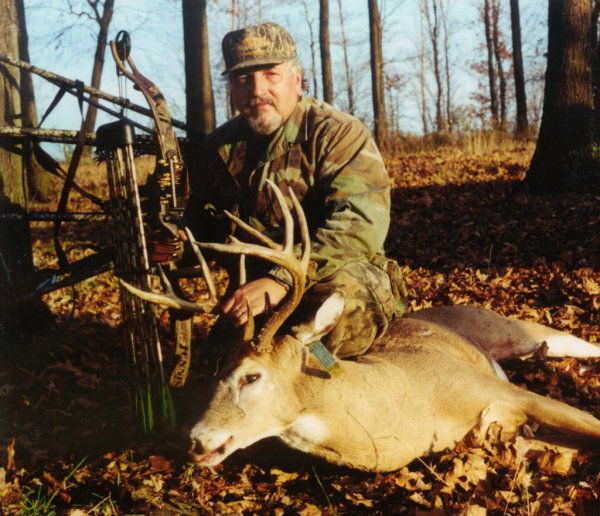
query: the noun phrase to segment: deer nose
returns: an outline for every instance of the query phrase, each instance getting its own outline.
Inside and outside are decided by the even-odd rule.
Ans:
[[[189,454],[193,456],[198,455],[203,453],[204,449],[204,448],[200,440],[196,438],[191,438],[191,446],[189,450],[188,451]]]

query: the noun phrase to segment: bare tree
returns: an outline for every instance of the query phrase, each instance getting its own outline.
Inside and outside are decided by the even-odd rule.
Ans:
[[[28,300],[26,308],[17,300],[33,292],[34,270],[29,224],[25,217],[27,197],[26,186],[22,176],[22,160],[13,144],[4,137],[0,137],[0,215],[14,215],[21,218],[13,220],[0,217],[0,332],[18,336],[23,332],[37,327],[42,329],[50,320],[49,311],[38,299]],[[21,84],[22,76],[18,68],[0,64],[0,89],[3,93],[3,99],[0,103],[0,125],[18,127],[22,124]],[[19,47],[19,10],[23,10],[22,0],[0,0],[0,53],[22,58]]]
[[[595,140],[594,127],[594,112],[592,82],[593,42],[592,32],[596,30],[593,19],[592,0],[550,0],[548,14],[548,54],[542,118],[537,144],[526,178],[527,184],[535,191],[564,191],[568,189],[600,188],[600,160],[593,144]]]
[[[423,135],[425,135],[429,133],[427,102],[426,87],[426,46],[425,23],[425,4],[426,0],[423,0],[422,7],[420,11],[420,38],[419,61],[419,82],[420,86],[419,91],[421,120]]]
[[[51,192],[51,185],[50,176],[42,167],[38,165],[34,157],[32,142],[24,141],[22,145],[23,165],[27,174],[27,194],[29,199],[37,198],[41,200],[47,200]],[[38,127],[37,109],[31,72],[21,71],[20,92],[22,117],[21,122],[23,127]],[[18,54],[23,61],[30,62],[28,38],[24,6],[22,0],[16,3],[19,30],[18,35]]]
[[[198,133],[208,133],[214,130],[216,124],[214,99],[212,87],[209,53],[207,18],[206,8],[207,4],[206,0],[183,0],[182,6],[184,37],[185,70],[186,86],[186,124],[194,131]]]
[[[374,121],[374,130],[376,142],[382,149],[386,147],[388,135],[385,104],[383,77],[384,77],[383,66],[382,41],[381,22],[377,0],[368,0],[371,65],[373,107]]]
[[[504,45],[502,41],[501,34],[499,28],[500,6],[497,0],[491,0],[492,35],[494,55],[499,86],[499,104],[500,110],[499,123],[502,130],[506,130],[506,80],[503,65],[503,55],[505,51]]]
[[[320,45],[321,61],[323,88],[323,100],[328,103],[333,104],[333,83],[331,67],[330,41],[329,32],[329,0],[319,0],[320,4]]]
[[[448,4],[442,0],[440,3],[440,13],[441,25],[443,33],[443,47],[445,84],[446,88],[445,95],[445,120],[447,130],[451,132],[453,128],[452,103],[452,76],[450,62],[450,32],[448,16]]]
[[[526,136],[528,132],[527,103],[524,74],[522,52],[519,0],[510,0],[511,26],[514,76],[516,103],[516,135],[518,139]]]
[[[344,16],[342,8],[342,1],[338,0],[338,8],[340,20],[340,26],[342,38],[342,46],[344,58],[345,71],[348,101],[348,111],[354,115],[355,111],[355,106],[352,73],[348,56],[348,43],[345,30],[344,21]]]
[[[444,112],[442,108],[443,100],[443,88],[442,73],[440,61],[440,25],[439,0],[431,0],[431,4],[426,0],[424,3],[425,17],[427,25],[429,39],[431,46],[434,78],[436,87],[435,100],[435,124],[436,132],[440,133],[444,132],[445,128]]]
[[[79,17],[88,18],[96,22],[98,26],[98,32],[90,85],[96,89],[100,89],[102,74],[105,58],[108,36],[108,32],[113,13],[114,5],[114,0],[105,0],[102,2],[99,0],[86,0],[91,11],[85,10],[77,11],[69,1],[70,12]],[[97,107],[89,103],[88,105],[85,117],[84,130],[87,134],[93,132],[95,127],[97,115]],[[91,147],[85,147],[82,154],[89,157],[91,154]]]
[[[318,97],[318,76],[316,62],[316,46],[312,22],[309,15],[308,0],[303,0],[303,5],[308,28],[309,32],[310,41],[311,59],[311,67],[313,82],[313,90],[312,94],[314,97]]]
[[[600,40],[599,36],[600,28],[600,0],[595,0],[593,7],[592,18],[592,42],[594,54],[593,63],[593,90],[594,98],[595,120],[595,125],[596,137],[599,137],[600,133]]]
[[[487,65],[490,101],[490,105],[492,124],[495,128],[497,126],[499,121],[498,110],[498,96],[494,63],[494,52],[492,18],[490,0],[484,0],[482,16],[484,24],[487,53]]]

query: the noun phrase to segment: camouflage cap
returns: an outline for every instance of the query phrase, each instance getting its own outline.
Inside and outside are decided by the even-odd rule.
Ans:
[[[249,26],[245,28],[227,33],[223,39],[222,46],[226,67],[224,74],[238,70],[255,66],[282,63],[296,58],[296,46],[291,36],[283,27],[271,22],[267,22],[261,25]]]

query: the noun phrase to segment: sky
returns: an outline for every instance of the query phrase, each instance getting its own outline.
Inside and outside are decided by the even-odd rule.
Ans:
[[[116,0],[114,16],[110,28],[109,39],[113,39],[122,28],[130,32],[133,46],[132,57],[140,71],[158,85],[169,103],[173,117],[185,120],[185,107],[181,5],[180,0]],[[30,56],[31,63],[68,78],[90,82],[97,29],[97,25],[85,17],[69,14],[69,0],[25,0]],[[397,126],[404,132],[419,132],[420,116],[416,108],[417,77],[415,59],[420,33],[419,8],[421,0],[382,0],[380,4],[384,27],[383,45],[387,71],[397,75],[399,82],[396,98],[398,115]],[[471,64],[482,57],[483,29],[478,17],[478,6],[483,0],[451,0],[449,10],[450,28],[450,53],[453,69],[453,99],[456,104],[471,105],[470,97],[480,86],[481,79],[471,70]],[[272,20],[287,28],[297,42],[299,59],[308,72],[312,66],[308,19],[318,44],[318,0],[237,0],[238,5],[247,7],[245,23]],[[372,118],[369,63],[368,14],[366,0],[341,0],[350,61],[358,104],[357,115],[369,125]],[[209,0],[208,14],[213,83],[219,124],[226,120],[225,84],[220,76],[223,68],[220,46],[221,37],[232,28],[231,0]],[[545,43],[545,3],[538,0],[521,0],[525,60],[527,69],[544,69],[539,54]],[[339,17],[338,0],[330,0],[330,18],[335,104],[342,109],[347,108]],[[67,95],[43,125],[48,128],[77,129],[80,124],[79,108],[74,98]],[[133,101],[145,106],[143,98],[128,84],[119,86],[111,56],[108,49],[101,89],[114,95],[124,94]],[[34,78],[39,114],[43,113],[56,93],[56,88],[43,79]],[[86,4],[85,0],[70,0],[76,9]],[[508,38],[508,5],[503,17]],[[110,121],[110,117],[100,116],[99,123]]]

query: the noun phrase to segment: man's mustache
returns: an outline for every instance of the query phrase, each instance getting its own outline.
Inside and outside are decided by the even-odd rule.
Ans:
[[[270,95],[266,95],[264,96],[260,96],[251,98],[247,104],[251,107],[255,106],[259,104],[267,104],[274,105],[275,102],[273,97],[269,96]]]

